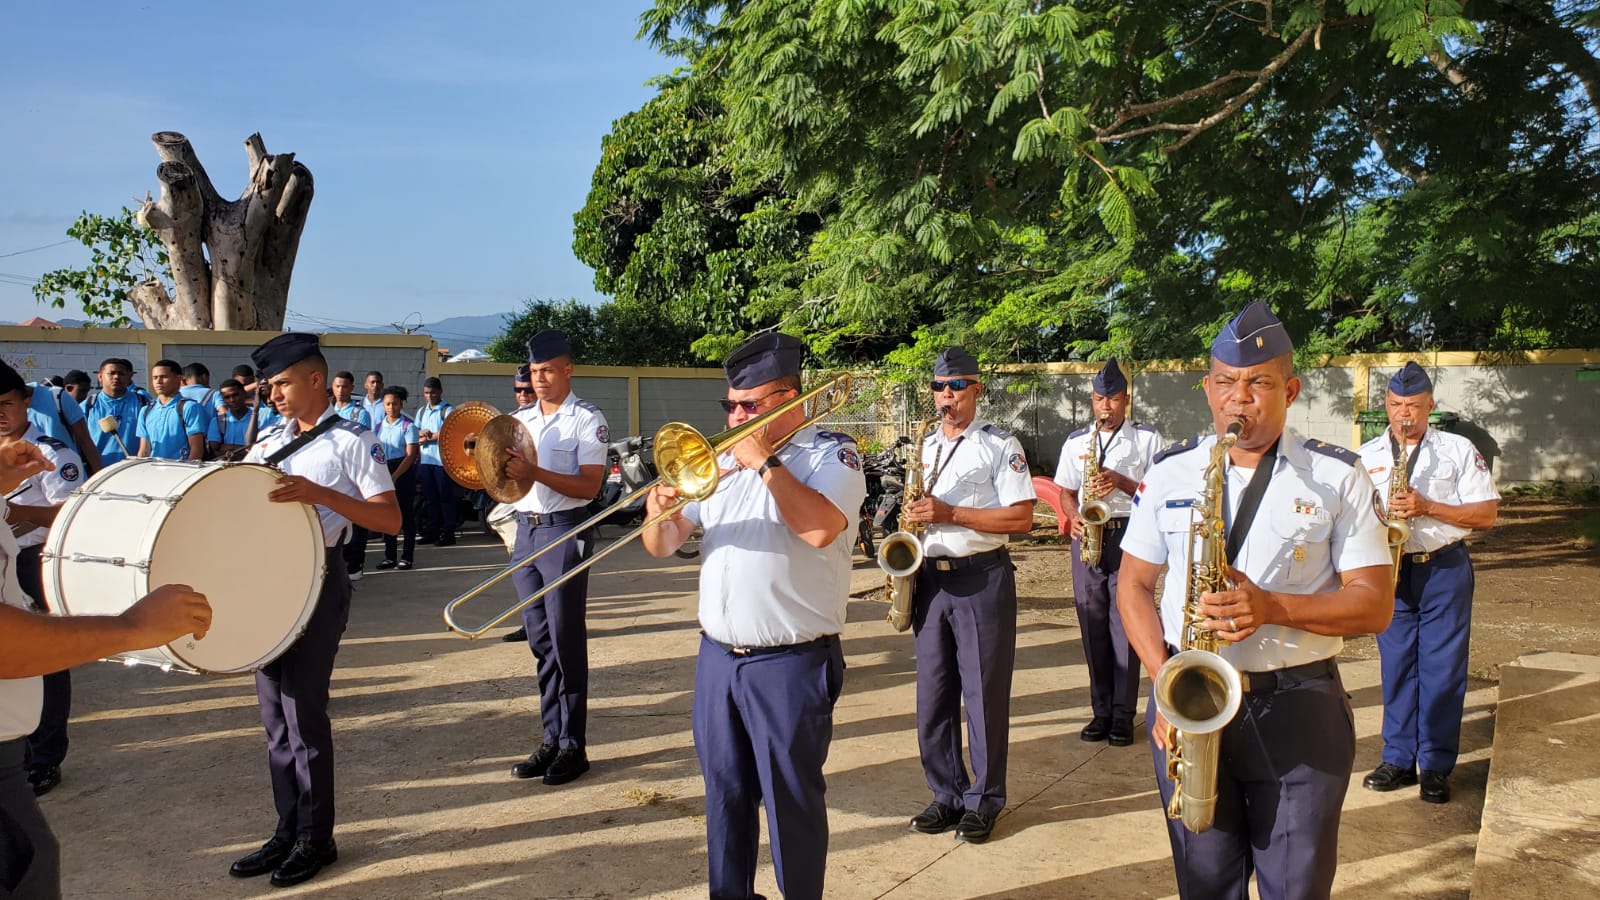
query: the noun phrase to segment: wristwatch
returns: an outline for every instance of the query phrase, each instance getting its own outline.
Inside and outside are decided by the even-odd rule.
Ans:
[[[765,461],[758,470],[758,475],[764,477],[769,470],[783,467],[783,462],[775,455],[771,455]]]

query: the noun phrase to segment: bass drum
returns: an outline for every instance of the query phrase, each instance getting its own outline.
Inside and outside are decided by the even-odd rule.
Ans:
[[[213,623],[203,640],[188,635],[161,647],[121,654],[116,659],[197,673],[226,674],[253,672],[277,658],[303,633],[316,604],[325,572],[325,547],[316,508],[300,503],[271,503],[267,498],[281,472],[275,468],[256,464],[129,459],[101,471],[70,496],[59,512],[42,550],[43,585],[48,605],[56,615],[119,615],[158,585],[184,583],[207,596],[213,610]]]

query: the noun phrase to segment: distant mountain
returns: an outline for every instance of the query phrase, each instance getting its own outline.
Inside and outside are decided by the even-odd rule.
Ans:
[[[418,332],[432,336],[440,346],[458,352],[470,348],[484,349],[488,343],[504,329],[506,320],[513,314],[508,312],[499,314],[474,316],[460,316],[447,318],[435,323],[424,325]]]

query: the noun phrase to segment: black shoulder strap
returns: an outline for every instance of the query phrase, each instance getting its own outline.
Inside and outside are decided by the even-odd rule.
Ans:
[[[266,465],[276,465],[343,420],[336,414],[327,418],[309,431],[303,432],[296,438],[267,457],[265,461]]]
[[[1226,558],[1231,565],[1235,561],[1252,524],[1276,464],[1279,443],[1275,442],[1259,462],[1241,499],[1240,506],[1227,534],[1225,546]]]

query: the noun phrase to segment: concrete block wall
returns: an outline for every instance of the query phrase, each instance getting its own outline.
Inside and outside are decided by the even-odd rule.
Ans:
[[[10,339],[0,341],[0,355],[28,381],[43,380],[55,375],[64,375],[68,370],[81,369],[90,373],[92,382],[102,360],[113,357],[127,358],[134,361],[141,384],[146,384],[144,358],[146,354],[146,344],[122,341],[89,343],[73,341]],[[36,332],[40,329],[3,329]]]

